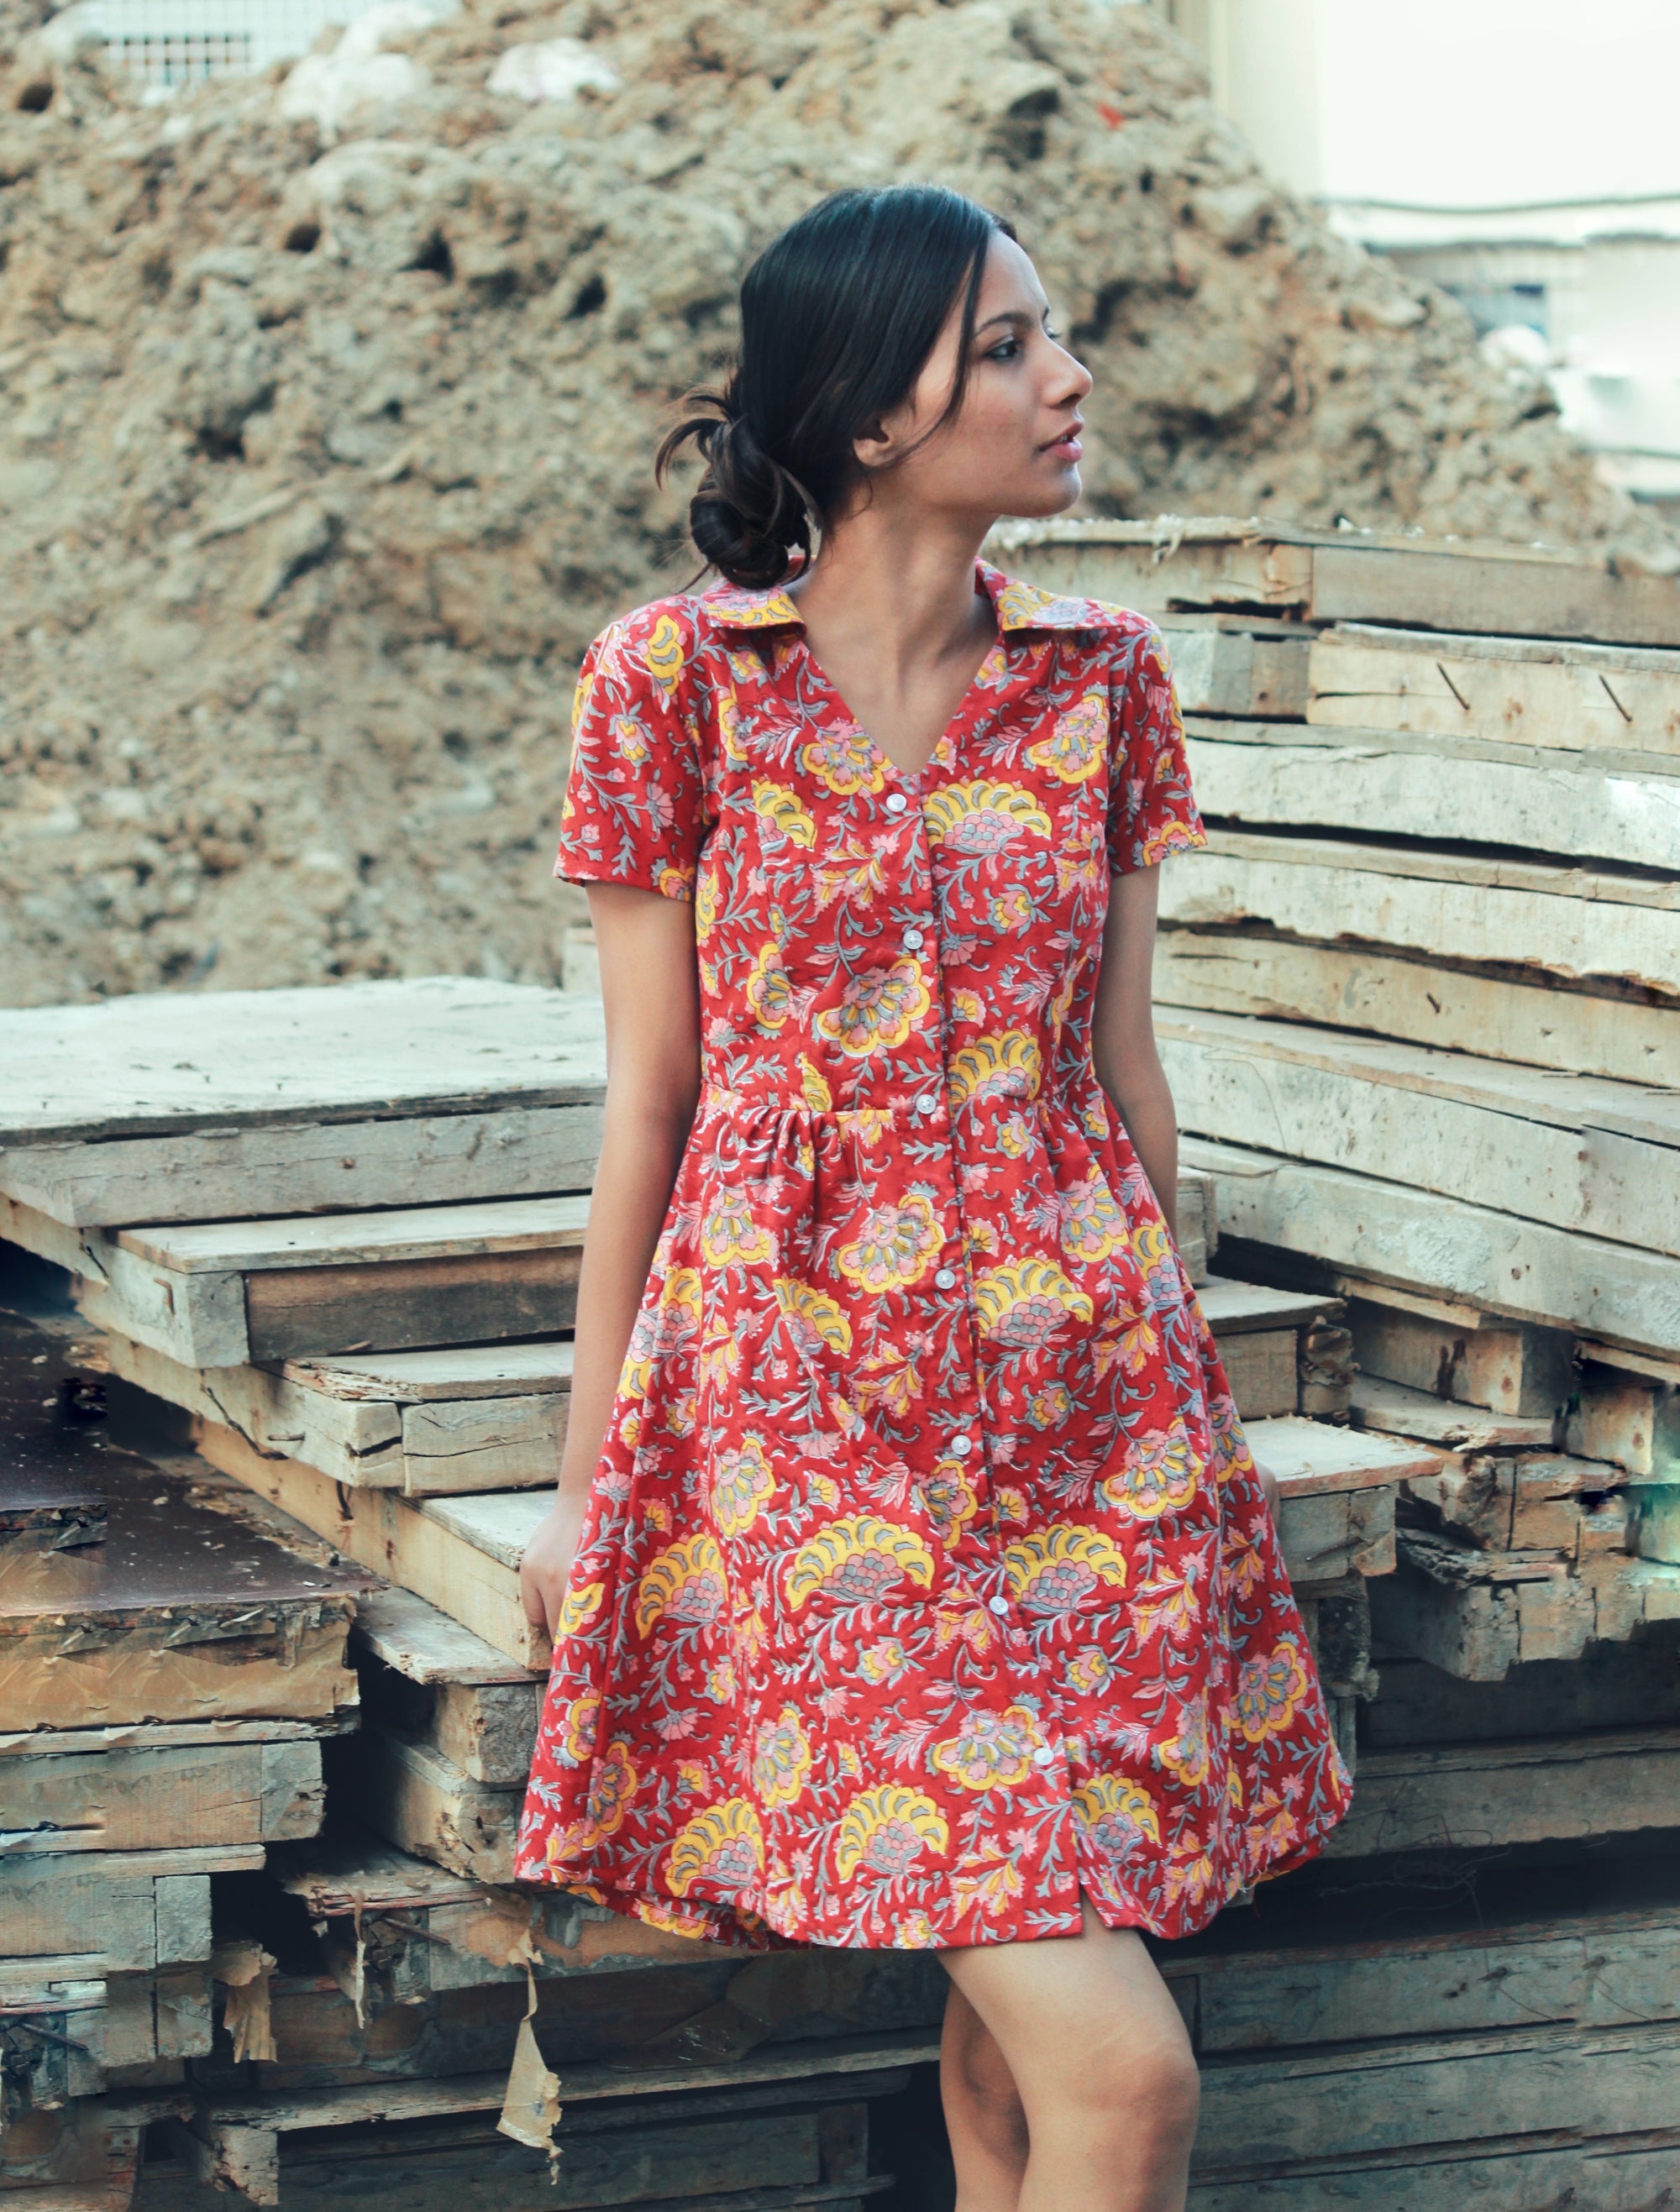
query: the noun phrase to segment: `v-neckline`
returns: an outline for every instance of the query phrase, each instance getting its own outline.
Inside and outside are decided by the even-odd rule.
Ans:
[[[982,678],[995,653],[1004,643],[1005,633],[1001,625],[987,647],[928,759],[912,769],[893,760],[871,737],[810,647],[807,629],[801,624],[797,633],[797,642],[806,667],[830,702],[861,738],[873,761],[884,768],[902,783],[915,783],[937,764],[954,765],[959,730],[971,713],[971,704],[980,688]]]

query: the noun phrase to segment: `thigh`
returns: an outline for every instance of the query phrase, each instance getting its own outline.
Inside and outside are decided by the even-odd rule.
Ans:
[[[1088,2091],[1102,2095],[1111,2084],[1116,2068],[1143,2068],[1151,2060],[1193,2068],[1190,2042],[1171,1993],[1135,1930],[1109,1929],[1084,1899],[1081,1935],[946,1949],[939,1954],[953,1983],[996,2043],[1029,2115],[1040,2100],[1060,2101]]]

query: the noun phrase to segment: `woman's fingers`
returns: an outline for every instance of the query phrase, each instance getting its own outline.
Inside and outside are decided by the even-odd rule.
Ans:
[[[1257,1459],[1254,1463],[1269,1513],[1275,1523],[1278,1516],[1280,1499],[1279,1488],[1276,1477],[1269,1468]]]

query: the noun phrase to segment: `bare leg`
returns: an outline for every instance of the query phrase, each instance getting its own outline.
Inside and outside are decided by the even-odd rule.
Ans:
[[[940,1954],[953,1984],[987,2029],[1019,2094],[1030,2145],[1017,2198],[998,2193],[1007,2177],[996,2148],[1008,2139],[999,2124],[995,2094],[959,2099],[959,2122],[977,2193],[960,2199],[965,2212],[1183,2212],[1198,2103],[1197,2075],[1191,2048],[1176,2006],[1137,1935],[1108,1929],[1084,1900],[1080,1936],[950,1948]],[[969,2079],[996,2087],[996,2065],[964,2022],[951,2031]],[[993,2146],[989,2160],[975,2155],[982,2142]],[[990,2115],[984,2125],[970,2124],[982,2108]]]
[[[949,1984],[940,2048],[940,2091],[958,2183],[956,2212],[1016,2212],[1029,2154],[1026,2114],[1011,2073],[995,2038],[953,1978]]]

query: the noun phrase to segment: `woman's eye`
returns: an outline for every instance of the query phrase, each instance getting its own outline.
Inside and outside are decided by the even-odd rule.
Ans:
[[[995,360],[1007,360],[1013,358],[1020,353],[1021,348],[1019,339],[1009,337],[989,350],[987,357]]]

